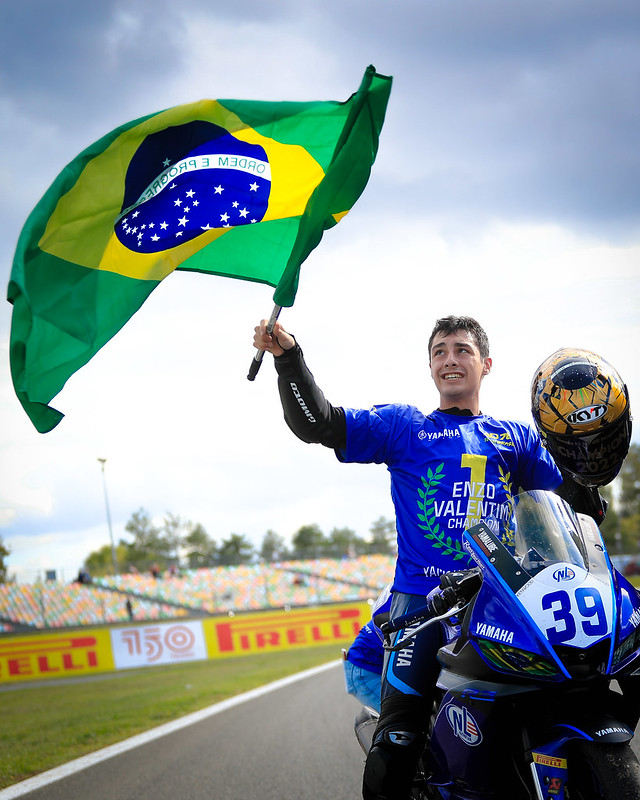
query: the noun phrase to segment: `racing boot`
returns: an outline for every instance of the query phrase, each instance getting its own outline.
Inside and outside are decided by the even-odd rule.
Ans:
[[[425,746],[426,733],[422,731],[409,731],[391,727],[377,731],[366,760],[363,779],[363,800],[409,800],[419,759]]]

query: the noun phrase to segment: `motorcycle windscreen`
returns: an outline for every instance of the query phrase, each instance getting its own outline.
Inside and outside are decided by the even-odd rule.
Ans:
[[[582,537],[578,519],[568,504],[557,495],[544,491],[529,491],[514,497],[512,517],[507,521],[500,521],[501,526],[510,525],[512,529],[513,555],[521,566],[532,577],[548,567],[559,563],[572,564],[588,571],[589,565],[585,544]]]
[[[529,621],[528,633],[553,648],[560,646],[587,649],[612,635],[615,604],[608,559],[594,523],[595,532],[557,495],[544,491],[530,491],[514,497],[511,515],[498,520],[486,519],[485,540],[487,528],[504,547],[498,547],[489,560],[484,553],[485,568],[498,574],[513,593]],[[472,528],[467,532],[470,549],[477,552],[483,534]],[[492,603],[487,596],[485,613],[492,614]]]

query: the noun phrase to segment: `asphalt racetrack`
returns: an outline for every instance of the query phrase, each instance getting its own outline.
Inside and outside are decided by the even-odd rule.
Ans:
[[[363,754],[353,734],[353,720],[359,709],[357,702],[345,693],[342,667],[337,660],[331,667],[225,710],[220,713],[117,755],[29,792],[17,794],[20,783],[0,793],[0,798],[10,795],[28,800],[236,800],[356,800],[360,797]]]
[[[134,747],[130,746],[139,736],[117,747],[121,751],[77,771],[72,761],[68,774],[52,782],[46,782],[58,769],[0,791],[0,800],[86,800],[252,800],[357,800],[361,797],[362,753],[353,733],[353,721],[359,705],[345,694],[342,669],[339,661],[284,681],[277,688],[267,687],[244,696],[241,702],[229,701],[210,708],[216,712],[192,723],[193,715],[176,723],[177,729]],[[640,738],[638,734],[631,745],[640,757]],[[34,782],[41,781],[41,785],[32,788]]]

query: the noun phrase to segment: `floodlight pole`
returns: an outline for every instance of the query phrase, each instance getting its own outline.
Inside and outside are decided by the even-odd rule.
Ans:
[[[109,533],[111,548],[113,566],[115,575],[118,575],[118,568],[116,552],[113,536],[109,503],[107,491],[105,468],[106,458],[97,458],[98,462],[100,462],[101,466],[106,512]]]

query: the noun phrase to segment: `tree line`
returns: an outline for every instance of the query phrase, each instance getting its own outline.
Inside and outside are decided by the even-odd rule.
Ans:
[[[154,524],[148,512],[141,508],[133,514],[125,527],[132,541],[120,540],[116,550],[118,572],[132,568],[143,571],[181,566],[192,569],[206,567],[239,565],[258,561],[269,562],[327,557],[331,558],[352,557],[374,553],[389,554],[395,551],[395,522],[382,517],[372,523],[367,538],[360,537],[351,528],[333,528],[327,536],[316,524],[303,525],[293,536],[290,545],[272,529],[266,532],[259,546],[255,547],[245,535],[233,533],[218,542],[211,537],[200,523],[193,523],[168,512],[160,525]],[[612,484],[599,490],[608,503],[607,516],[601,526],[602,535],[611,554],[640,554],[640,445],[632,444],[617,480],[615,497]],[[114,572],[113,554],[109,545],[87,556],[85,567],[90,574],[98,576]]]
[[[179,565],[192,568],[235,565],[257,561],[269,562],[324,557],[356,556],[371,553],[388,554],[394,552],[395,524],[382,516],[370,526],[368,538],[360,537],[350,528],[333,528],[327,536],[316,524],[304,525],[293,536],[290,545],[274,531],[268,529],[257,549],[244,535],[233,533],[219,542],[211,538],[200,523],[192,523],[168,512],[160,525],[154,524],[148,512],[141,508],[132,515],[124,528],[131,538],[129,542],[121,539],[115,549],[116,571],[123,572],[132,569],[148,571],[155,567],[162,571]],[[615,496],[612,485],[602,487],[600,491],[609,504],[607,515],[600,528],[610,554],[632,554],[640,558],[640,445],[632,444],[615,484]],[[97,576],[114,573],[114,554],[108,545],[87,555],[84,567],[89,574]],[[0,537],[0,583],[11,582],[7,562],[11,552]]]
[[[359,537],[351,528],[333,528],[327,536],[316,524],[303,525],[293,536],[289,546],[283,537],[270,529],[265,533],[258,548],[245,535],[233,533],[219,541],[212,538],[200,523],[195,523],[168,512],[160,524],[155,524],[147,510],[141,508],[132,514],[124,528],[131,537],[130,541],[120,540],[114,550],[117,572],[139,571],[156,573],[183,568],[194,569],[206,567],[241,565],[258,561],[267,562],[310,559],[323,557],[332,558],[353,557],[374,553],[390,554],[394,552],[395,534],[395,523],[382,517],[371,524],[368,538]],[[89,554],[84,564],[87,573],[95,577],[114,573],[114,554],[109,544],[100,549]]]
[[[613,484],[601,488],[600,492],[609,504],[606,517],[600,528],[607,547],[611,555],[623,554],[631,554],[640,555],[640,444],[632,444],[615,483],[618,496],[614,497]]]

